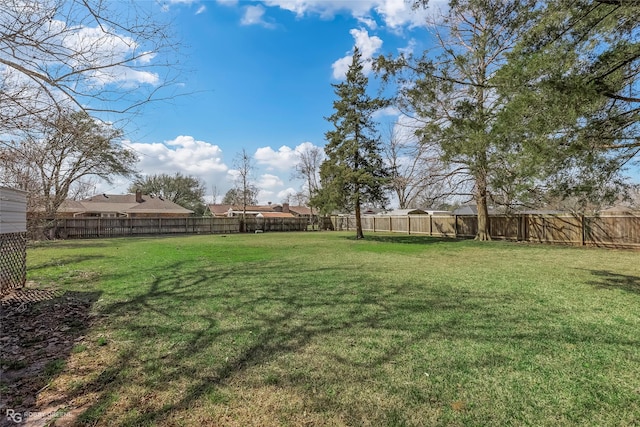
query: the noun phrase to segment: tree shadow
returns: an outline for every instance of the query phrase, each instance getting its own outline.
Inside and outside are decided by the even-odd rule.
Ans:
[[[48,387],[51,381],[60,373],[77,343],[81,341],[92,323],[91,308],[100,296],[100,292],[65,292],[46,289],[34,289],[27,287],[6,294],[0,303],[0,404],[3,416],[0,425],[15,425],[13,420],[5,416],[6,411],[10,410],[22,417],[22,422],[26,421],[26,415],[33,410],[39,392]]]
[[[597,279],[588,282],[589,284],[601,289],[617,289],[636,294],[640,294],[640,276],[627,275],[604,270],[590,270],[590,273]]]
[[[446,237],[440,237],[402,234],[394,235],[384,235],[369,233],[365,235],[364,241],[369,241],[385,243],[410,244],[415,244],[424,245],[440,243],[450,243],[461,242],[465,240]],[[359,240],[354,236],[344,236],[345,239],[354,241]]]
[[[75,264],[90,260],[108,258],[103,255],[81,255],[79,256],[67,256],[56,258],[51,258],[49,261],[38,264],[30,263],[28,268],[29,272],[48,268]]]
[[[323,371],[309,374],[292,369],[264,381],[277,381],[295,387],[312,410],[327,411],[327,407],[344,415],[348,424],[387,424],[400,413],[369,415],[366,406],[346,406],[314,391],[314,387],[339,388],[342,380],[335,372],[358,371],[365,382],[370,372],[383,370],[402,361],[409,349],[423,346],[433,340],[441,341],[488,344],[544,355],[549,348],[593,342],[595,336],[601,342],[635,347],[640,342],[621,342],[614,333],[599,335],[588,327],[567,331],[557,319],[564,319],[565,310],[546,306],[533,313],[521,313],[513,307],[527,307],[529,296],[513,293],[428,286],[418,280],[414,283],[381,283],[365,271],[332,267],[313,269],[290,265],[283,260],[214,265],[194,268],[184,261],[170,264],[155,272],[149,283],[135,284],[137,292],[130,297],[108,302],[97,308],[121,343],[110,362],[82,380],[82,384],[51,404],[64,404],[91,394],[98,397],[84,406],[79,417],[80,424],[147,425],[173,424],[172,416],[177,413],[185,414],[244,374],[296,358],[309,347],[326,340],[351,340],[353,344],[344,349],[338,346],[320,346],[319,356],[329,361]],[[502,354],[485,354],[468,363],[479,369],[503,368],[513,363],[514,354],[506,351]],[[374,341],[376,334],[387,334],[394,338],[376,347],[360,349],[364,340]],[[458,362],[453,354],[449,360],[431,361],[454,373]],[[157,404],[149,403],[158,395],[172,396]],[[108,411],[116,412],[121,419],[107,421]],[[132,383],[145,394],[130,393]],[[357,357],[349,351],[354,348],[364,357]],[[318,277],[326,278],[319,286]]]

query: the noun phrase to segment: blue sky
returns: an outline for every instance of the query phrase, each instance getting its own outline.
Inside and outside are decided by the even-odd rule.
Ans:
[[[253,1],[229,0],[166,0],[145,3],[163,18],[173,21],[173,29],[181,42],[182,61],[186,72],[179,76],[180,89],[184,95],[167,102],[161,101],[148,104],[143,114],[136,117],[129,129],[126,144],[139,154],[139,171],[146,175],[177,172],[198,177],[205,182],[209,202],[215,191],[218,202],[229,188],[234,186],[234,160],[243,148],[252,155],[255,167],[252,181],[259,189],[259,203],[280,203],[290,194],[301,191],[303,183],[292,178],[298,151],[310,146],[324,147],[324,135],[330,125],[324,118],[330,115],[335,97],[331,84],[340,82],[348,67],[354,43],[359,47],[365,60],[383,54],[396,55],[400,52],[421,52],[433,45],[426,27],[427,18],[433,18],[448,1],[430,0],[430,10],[412,10],[410,0],[275,0]],[[120,179],[111,184],[98,184],[96,193],[126,193],[129,180]],[[394,109],[388,109],[377,116],[382,131],[386,122],[397,121],[399,114]],[[640,181],[637,166],[630,166],[635,181]],[[376,88],[375,76],[370,74],[373,95]]]
[[[148,175],[179,172],[200,177],[206,182],[208,194],[212,194],[215,186],[219,199],[234,184],[233,166],[235,157],[243,148],[252,155],[256,166],[253,180],[260,190],[259,202],[282,202],[287,194],[301,190],[302,183],[291,178],[298,150],[310,145],[325,146],[324,134],[330,127],[325,117],[331,114],[335,97],[331,84],[341,80],[349,64],[353,46],[357,43],[365,59],[409,49],[424,49],[429,40],[424,25],[426,11],[412,11],[406,0],[341,0],[197,1],[183,0],[152,4],[157,11],[174,22],[174,30],[182,43],[186,72],[180,76],[181,90],[187,94],[167,102],[155,102],[148,105],[143,113],[135,118],[126,143],[139,153],[139,171]],[[111,185],[98,185],[97,192],[126,193],[129,181],[120,179]],[[381,122],[396,119],[395,111],[387,110],[378,117]],[[374,75],[370,75],[373,95],[375,87]]]

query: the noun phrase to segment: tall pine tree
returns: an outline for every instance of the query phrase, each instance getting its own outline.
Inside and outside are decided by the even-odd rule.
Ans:
[[[382,160],[380,142],[372,116],[375,111],[388,105],[388,100],[370,97],[366,92],[369,80],[364,73],[362,57],[358,48],[354,47],[353,59],[344,81],[338,84],[331,84],[338,99],[333,103],[334,113],[326,119],[333,124],[334,129],[325,133],[326,144],[325,149],[327,159],[321,164],[320,173],[322,188],[315,198],[314,205],[321,206],[325,212],[338,208],[356,211],[356,238],[360,239],[364,238],[361,219],[361,204],[366,203],[384,203],[386,199],[385,192],[389,177],[389,173]]]

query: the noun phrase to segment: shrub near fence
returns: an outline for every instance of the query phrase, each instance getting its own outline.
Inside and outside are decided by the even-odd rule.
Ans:
[[[31,224],[32,235],[44,235],[42,231],[33,230],[44,227],[55,230],[55,237],[65,239],[141,236],[168,234],[220,234],[239,233],[242,228],[242,219],[238,217],[223,218],[217,217],[188,217],[184,218],[64,218],[41,221],[43,225]],[[245,231],[252,232],[256,230],[271,231],[303,231],[307,229],[308,222],[307,218],[255,218],[247,217],[245,221]]]
[[[579,245],[621,247],[640,247],[640,216],[629,215],[621,216],[602,216],[542,215],[521,214],[519,215],[494,215],[489,218],[491,238],[496,239]],[[477,232],[477,217],[468,215],[423,215],[397,216],[372,215],[362,217],[363,230],[371,232],[394,232],[412,234],[419,234],[442,237],[453,237],[474,238]],[[331,219],[336,230],[355,230],[355,216],[333,216]]]

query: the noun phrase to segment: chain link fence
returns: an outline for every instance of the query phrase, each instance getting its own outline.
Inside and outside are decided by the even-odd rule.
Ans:
[[[0,235],[0,295],[3,295],[14,289],[22,288],[25,284],[26,280],[26,233],[6,233]]]

